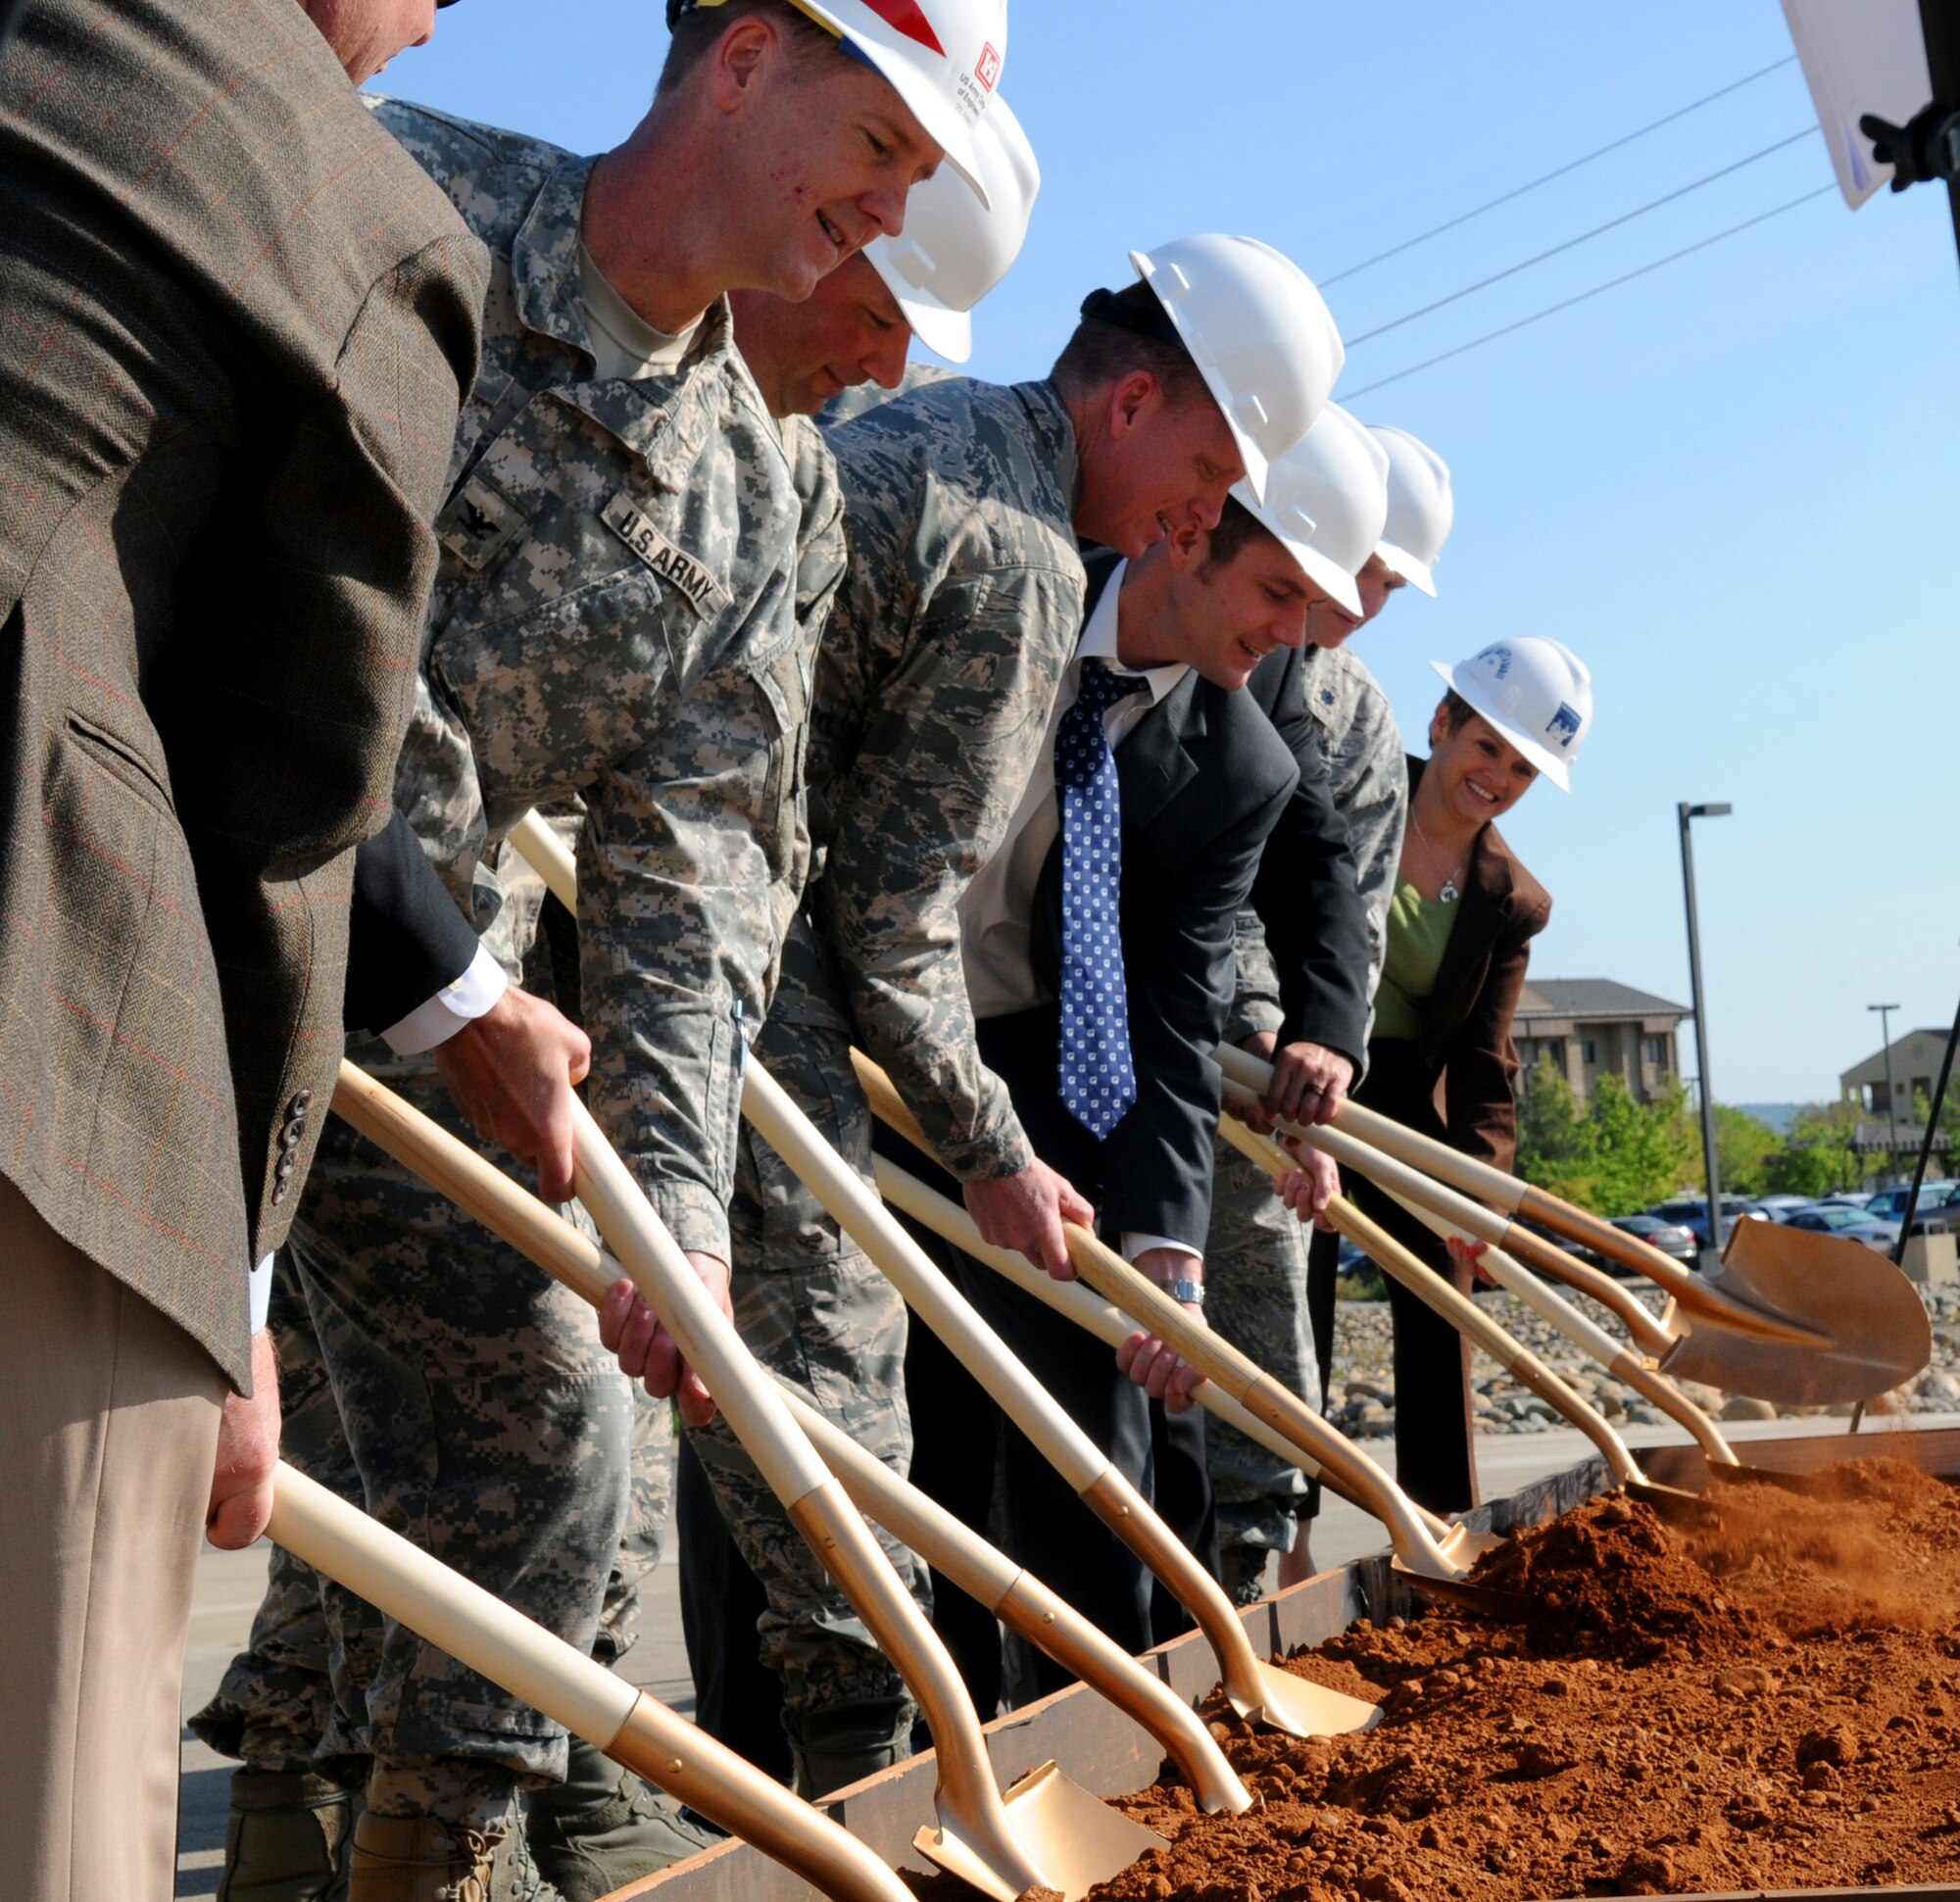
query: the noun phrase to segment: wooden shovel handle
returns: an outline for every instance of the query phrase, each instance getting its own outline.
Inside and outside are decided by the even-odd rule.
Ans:
[[[484,1158],[350,1061],[342,1059],[332,1102],[332,1110],[404,1166],[597,1308],[624,1271],[586,1237]]]
[[[269,1534],[278,1543],[407,1627],[789,1868],[838,1902],[908,1902],[910,1891],[864,1845],[728,1749],[618,1677],[294,1469],[280,1465]]]
[[[1504,1248],[1541,1270],[1592,1295],[1620,1318],[1645,1352],[1664,1354],[1675,1341],[1630,1291],[1602,1272],[1580,1261],[1413,1166],[1343,1131],[1337,1126],[1282,1124],[1288,1137],[1328,1153],[1341,1167],[1368,1176],[1385,1191],[1443,1216],[1473,1238]]]
[[[1419,1570],[1425,1557],[1420,1536],[1439,1541],[1449,1534],[1447,1523],[1398,1494],[1386,1474],[1323,1421],[1311,1444],[1305,1448],[1246,1408],[1213,1380],[1198,1386],[1194,1396],[1214,1416],[1383,1521],[1390,1529],[1403,1560]],[[879,1154],[872,1166],[881,1195],[891,1203],[1114,1348],[1134,1335],[1137,1325],[1081,1280],[1060,1283],[1017,1253],[985,1243],[967,1211]],[[1407,1533],[1397,1511],[1405,1505],[1413,1534]]]
[[[1731,1309],[1717,1306],[1705,1285],[1681,1264],[1584,1209],[1348,1099],[1335,1115],[1333,1126],[1414,1169],[1422,1170],[1510,1215],[1524,1216],[1601,1253],[1667,1291],[1688,1312],[1737,1325]],[[1220,1045],[1215,1054],[1223,1073],[1232,1083],[1261,1097],[1272,1083],[1272,1066],[1239,1049]],[[1546,1257],[1532,1263],[1605,1302],[1601,1285],[1616,1286],[1609,1278],[1556,1250],[1557,1267]],[[1622,1306],[1607,1301],[1630,1327],[1638,1326]],[[1507,1242],[1503,1244],[1522,1259],[1532,1260],[1528,1251]],[[1672,1340],[1658,1346],[1643,1341],[1649,1352],[1665,1352]],[[1793,1341],[1804,1338],[1798,1333],[1788,1334]],[[1530,1238],[1546,1249],[1541,1238]]]
[[[953,1662],[830,1473],[796,1426],[782,1397],[708,1295],[685,1256],[584,1107],[574,1099],[574,1149],[581,1198],[617,1252],[620,1269],[656,1308],[687,1359],[701,1372],[739,1438],[804,1536],[918,1697],[938,1751],[943,1808],[997,1878],[1018,1889],[1036,1885],[1039,1872],[1016,1839],[1004,1812],[975,1712]],[[601,1302],[617,1275],[605,1273],[606,1258],[555,1213],[366,1074],[345,1064],[334,1103],[340,1109],[342,1094],[367,1134],[594,1304]]]
[[[507,835],[508,843],[526,860],[552,893],[575,917],[577,909],[577,878],[575,858],[540,814],[531,808],[514,823]]]
[[[795,1393],[785,1390],[792,1413],[859,1507],[983,1607],[1131,1716],[1178,1761],[1207,1812],[1242,1813],[1252,1801],[1195,1710],[1054,1593],[928,1496],[902,1480]]]

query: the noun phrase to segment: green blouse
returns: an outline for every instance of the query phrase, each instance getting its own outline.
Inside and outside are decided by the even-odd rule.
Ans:
[[[1447,903],[1424,898],[1408,879],[1398,877],[1388,914],[1386,954],[1375,1005],[1374,1038],[1415,1040],[1420,1036],[1424,1005],[1433,995],[1461,902],[1460,899]]]

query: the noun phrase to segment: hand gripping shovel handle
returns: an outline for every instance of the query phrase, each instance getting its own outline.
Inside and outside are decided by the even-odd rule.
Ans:
[[[1711,1466],[1739,1467],[1738,1458],[1715,1421],[1688,1397],[1673,1381],[1615,1340],[1577,1307],[1498,1246],[1490,1245],[1480,1257],[1479,1266],[1494,1281],[1517,1297],[1588,1354],[1595,1363],[1688,1430],[1702,1448]],[[1470,1242],[1476,1239],[1442,1215],[1389,1191],[1406,1211],[1445,1242],[1453,1237]]]
[[[1261,1665],[1225,1592],[1058,1402],[1041,1386],[842,1158],[835,1153],[760,1064],[751,1061],[744,1079],[744,1114],[831,1214],[902,1292],[906,1300],[1086,1504],[1188,1610],[1213,1649],[1228,1695],[1250,1711],[1260,1707]],[[879,1070],[883,1097],[897,1095]]]
[[[1008,1824],[970,1700],[950,1658],[844,1493],[796,1426],[773,1385],[748,1353],[582,1104],[575,1104],[574,1149],[581,1199],[617,1252],[618,1266],[654,1306],[798,1527],[918,1697],[936,1745],[944,1834],[954,1840],[961,1873],[1004,1899],[1040,1883],[1042,1873],[1026,1855]],[[596,1305],[618,1277],[612,1261],[525,1192],[355,1067],[344,1063],[334,1104],[365,1134]]]
[[[986,1244],[966,1210],[880,1155],[872,1160],[875,1179],[884,1199],[1116,1349],[1137,1333],[1137,1325],[1081,1281],[1057,1282],[1017,1253]],[[1375,1512],[1371,1497],[1249,1410],[1209,1379],[1200,1384],[1193,1396],[1214,1417],[1329,1487],[1364,1511]],[[1411,1512],[1437,1541],[1450,1534],[1449,1523],[1410,1502]],[[1394,1487],[1385,1473],[1379,1476],[1384,1489]],[[1418,1554],[1401,1553],[1405,1563]]]
[[[1589,1404],[1494,1320],[1342,1195],[1330,1200],[1327,1215],[1336,1228],[1367,1252],[1391,1276],[1568,1420],[1579,1426],[1598,1450],[1618,1485],[1646,1484],[1629,1448],[1597,1410]],[[1256,1135],[1229,1114],[1221,1122],[1221,1131],[1234,1147],[1276,1177],[1289,1173],[1292,1160],[1269,1140]]]
[[[1404,1173],[1393,1193],[1412,1195],[1425,1205],[1470,1226],[1460,1214],[1431,1198],[1431,1175],[1512,1215],[1535,1220],[1617,1261],[1670,1293],[1682,1311],[1762,1339],[1810,1347],[1829,1344],[1817,1331],[1728,1297],[1668,1257],[1592,1215],[1350,1100],[1345,1101],[1332,1126],[1281,1125],[1287,1134],[1315,1142],[1337,1132],[1402,1166]],[[1644,1350],[1660,1357],[1675,1341],[1618,1282],[1504,1219],[1494,1234],[1471,1231],[1539,1270],[1587,1292],[1621,1317]],[[1256,1097],[1271,1086],[1272,1067],[1243,1050],[1223,1045],[1214,1052],[1227,1081]],[[1353,1164],[1390,1189],[1382,1173],[1357,1158]],[[1330,1145],[1326,1152],[1344,1159]]]
[[[280,1465],[269,1534],[276,1542],[478,1673],[528,1702],[610,1756],[791,1869],[822,1893],[844,1902],[910,1902],[910,1890],[862,1844],[751,1765],[649,1696],[292,1468]]]
[[[1065,1239],[1083,1281],[1123,1312],[1157,1335],[1250,1415],[1292,1447],[1308,1449],[1330,1480],[1388,1526],[1397,1552],[1411,1569],[1443,1579],[1459,1574],[1407,1498],[1383,1472],[1288,1390],[1218,1337],[1191,1319],[1184,1309],[1086,1231],[1069,1223]],[[884,1071],[860,1051],[853,1050],[853,1063],[877,1117],[929,1156],[929,1141]],[[982,1242],[967,1213],[915,1184],[921,1196],[945,1205],[938,1221],[907,1208],[968,1252],[1025,1286],[1049,1279],[1028,1263],[1026,1275],[998,1258],[1004,1254]]]
[[[939,1769],[943,1828],[1007,1897],[1045,1883],[1044,1874],[1022,1848],[1008,1821],[970,1698],[948,1653],[857,1512],[793,1421],[780,1394],[703,1288],[688,1261],[584,1106],[574,1097],[574,1171],[580,1198],[641,1293],[653,1304],[688,1362],[700,1373],[736,1435],[798,1527],[917,1697],[933,1736]]]
[[[1579,1261],[1408,1163],[1331,1125],[1303,1125],[1287,1122],[1278,1126],[1289,1136],[1323,1150],[1341,1166],[1368,1176],[1386,1192],[1445,1217],[1471,1238],[1506,1249],[1543,1272],[1588,1292],[1621,1319],[1643,1351],[1659,1356],[1670,1350],[1676,1340],[1630,1292],[1604,1273]],[[1242,1079],[1258,1060],[1220,1046],[1217,1054],[1231,1091],[1256,1097],[1255,1085]]]

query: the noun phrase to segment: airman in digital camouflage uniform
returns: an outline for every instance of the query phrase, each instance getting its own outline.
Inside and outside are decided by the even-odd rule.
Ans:
[[[867,236],[898,226],[906,190],[941,155],[875,63],[836,58],[836,39],[774,0],[760,0],[680,30],[653,110],[626,143],[598,161],[404,106],[379,110],[494,253],[484,370],[458,436],[419,700],[397,789],[432,860],[507,958],[517,947],[511,898],[492,866],[503,830],[533,804],[582,798],[582,1011],[599,1044],[591,1104],[706,1281],[721,1283],[743,1023],[759,1018],[777,946],[775,885],[794,874],[802,720],[809,671],[796,617],[802,504],[784,441],[734,352],[724,289],[745,280],[800,295]],[[624,1521],[632,1398],[579,1304],[344,1131],[315,1173],[295,1258],[370,1509],[575,1643],[592,1646]],[[461,1879],[515,1896],[534,1886],[510,1821],[513,1789],[564,1776],[564,1732],[392,1626],[363,1714],[375,1762],[353,1850],[353,1897],[423,1896]],[[423,1067],[382,1073],[463,1135]],[[752,115],[739,153],[715,150],[729,114]],[[689,1376],[682,1404],[711,1405]],[[675,194],[671,177],[710,181]]]
[[[1187,516],[1212,526],[1243,464],[1237,439],[1148,287],[1100,294],[1049,379],[1004,388],[963,378],[936,380],[832,434],[845,490],[850,563],[818,661],[808,775],[820,876],[786,947],[781,985],[755,1052],[844,1155],[868,1174],[870,1115],[848,1063],[854,1039],[889,1068],[950,1164],[967,1179],[969,1200],[989,1237],[1054,1267],[1064,1262],[1060,1219],[1093,1213],[1031,1150],[1004,1088],[977,1060],[955,908],[960,890],[998,846],[1035,757],[1079,626],[1085,584],[1077,535],[1139,552]],[[773,1358],[794,1365],[861,1441],[903,1469],[910,1448],[903,1387],[905,1306],[866,1258],[759,1146],[754,1208],[737,1218],[736,1303],[774,1316]],[[801,1788],[831,1788],[892,1761],[907,1748],[910,1703],[848,1618],[725,1430],[693,1435],[731,1530],[767,1592],[763,1654],[783,1674],[785,1716]]]
[[[1432,570],[1453,514],[1447,469],[1434,453],[1402,431],[1379,427],[1373,433],[1388,453],[1390,512],[1382,541],[1357,578],[1361,611],[1354,616],[1330,601],[1310,617],[1301,679],[1310,715],[1325,734],[1336,803],[1348,824],[1369,926],[1368,996],[1378,985],[1407,806],[1407,782],[1400,738],[1385,693],[1347,643],[1404,584],[1434,594]],[[1212,1221],[1211,1325],[1312,1404],[1319,1405],[1331,1364],[1339,1241],[1333,1234],[1306,1231],[1273,1195],[1271,1179],[1219,1139]],[[1318,1492],[1297,1469],[1230,1429],[1210,1423],[1206,1440],[1226,1585],[1243,1603],[1257,1598],[1269,1554],[1281,1554],[1281,1584],[1295,1583],[1312,1571],[1303,1530],[1317,1509]],[[1227,1037],[1267,1061],[1276,1058],[1284,1017],[1280,975],[1256,913],[1249,909],[1240,920],[1237,997]],[[1318,1106],[1322,1121],[1339,1106],[1339,1095]]]

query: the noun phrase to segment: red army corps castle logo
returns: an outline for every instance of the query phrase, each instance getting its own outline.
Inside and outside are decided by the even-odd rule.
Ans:
[[[1002,68],[1002,56],[991,43],[984,43],[975,70],[975,75],[983,87],[991,94],[995,89]]]

